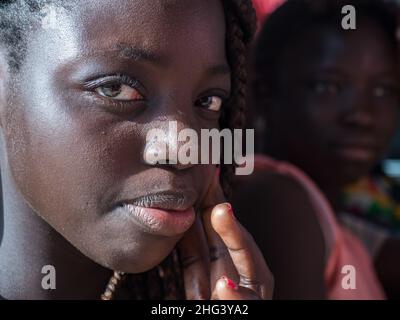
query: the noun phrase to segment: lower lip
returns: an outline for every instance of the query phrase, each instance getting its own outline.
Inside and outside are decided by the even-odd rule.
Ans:
[[[340,147],[337,149],[339,154],[343,157],[350,160],[354,161],[361,162],[371,161],[375,159],[375,153],[373,149],[364,147],[358,147],[347,146],[343,147]]]
[[[125,204],[119,208],[134,219],[136,223],[143,227],[148,232],[164,236],[175,236],[180,235],[187,231],[193,224],[195,220],[195,212],[193,207],[190,208],[184,211],[167,210],[152,208],[141,207],[129,204]]]

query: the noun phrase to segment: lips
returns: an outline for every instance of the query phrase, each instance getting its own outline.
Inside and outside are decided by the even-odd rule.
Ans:
[[[195,191],[187,190],[183,190],[179,191],[169,191],[159,192],[152,194],[145,195],[131,200],[125,200],[121,203],[129,204],[141,207],[150,208],[155,208],[167,210],[178,211],[184,211],[193,206],[197,198],[197,195]]]
[[[334,144],[333,146],[336,151],[341,157],[351,161],[360,162],[365,162],[374,161],[378,152],[377,144],[373,141],[368,140],[352,141],[348,141]]]
[[[149,233],[165,236],[176,236],[182,234],[188,230],[194,222],[195,216],[194,204],[197,199],[197,192],[190,190],[184,190],[178,191],[165,191],[141,196],[134,199],[121,201],[118,207],[118,211],[133,221],[145,231]]]

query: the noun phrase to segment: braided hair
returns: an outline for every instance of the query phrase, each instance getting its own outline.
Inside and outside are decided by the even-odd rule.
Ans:
[[[247,72],[247,67],[246,62],[250,44],[256,28],[256,18],[254,9],[250,0],[222,0],[224,7],[226,19],[226,41],[228,61],[232,71],[232,93],[230,99],[225,107],[220,120],[220,125],[221,129],[227,128],[231,129],[242,129],[245,125],[245,115]],[[221,183],[226,195],[230,195],[230,188],[234,173],[235,165],[221,165]]]
[[[256,19],[255,12],[252,5],[251,0],[221,0],[224,8],[226,20],[226,45],[228,62],[231,68],[232,74],[232,93],[228,103],[224,106],[224,110],[220,119],[220,128],[237,129],[243,128],[245,124],[245,102],[247,75],[247,57],[252,38],[256,28]],[[183,289],[183,279],[181,266],[178,255],[174,249],[172,254],[165,259],[159,266],[152,270],[140,275],[130,275],[130,279],[125,282],[134,287],[135,295],[135,299],[184,299],[185,295]],[[221,165],[221,183],[226,194],[229,195],[234,173],[234,165]],[[144,288],[151,288],[150,292]]]
[[[245,92],[247,75],[246,70],[246,59],[248,48],[256,27],[256,19],[251,0],[222,0],[226,21],[226,45],[228,62],[232,71],[232,94],[224,109],[220,119],[220,125],[221,129],[227,128],[232,129],[242,128],[244,124]],[[40,22],[44,15],[43,10],[48,5],[54,4],[59,8],[69,9],[73,4],[74,0],[0,0],[0,37],[3,47],[7,52],[8,65],[11,71],[18,72],[26,53],[28,34],[34,22]],[[122,299],[184,299],[183,280],[179,258],[175,249],[159,266],[145,273],[138,275],[125,275],[115,293],[115,298]],[[221,165],[221,180],[224,190],[228,193],[228,187],[232,178],[234,169],[233,165]],[[115,289],[117,283],[113,277],[107,287]]]
[[[227,128],[232,129],[239,129],[244,127],[245,90],[247,77],[246,58],[249,44],[255,31],[256,25],[256,19],[255,12],[252,6],[251,0],[221,0],[225,11],[227,33],[226,42],[228,61],[232,70],[232,95],[225,107],[222,115],[220,119],[220,125],[221,129]],[[73,4],[74,0],[0,0],[0,38],[7,51],[8,63],[11,71],[18,71],[26,52],[26,42],[29,30],[34,22],[38,22],[42,19],[44,14],[43,9],[50,4],[56,4],[60,8],[71,8]],[[221,183],[226,194],[229,195],[229,187],[232,180],[234,169],[234,165],[221,165]]]
[[[246,62],[250,44],[256,28],[256,23],[255,12],[252,6],[251,0],[222,0],[226,19],[226,45],[228,62],[232,71],[232,93],[230,98],[224,109],[220,119],[220,128],[237,129],[243,128],[245,124],[245,100],[247,76],[247,67]],[[116,298],[121,299],[128,298],[131,291],[135,293],[134,299],[148,299],[152,300],[167,299],[184,299],[185,295],[183,289],[184,288],[181,264],[175,249],[159,266],[145,273],[138,275],[129,275],[124,283],[122,283]],[[226,194],[229,194],[231,181],[233,180],[234,169],[234,165],[221,165],[221,183]]]

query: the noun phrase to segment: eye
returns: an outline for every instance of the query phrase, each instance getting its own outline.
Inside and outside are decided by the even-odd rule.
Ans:
[[[138,91],[137,89],[125,84],[111,84],[109,85],[105,85],[95,88],[95,91],[100,95],[104,97],[122,101],[128,101],[143,100],[144,98]]]
[[[141,86],[139,82],[125,75],[117,74],[118,75],[109,76],[94,80],[89,82],[85,84],[85,88],[94,92],[103,97],[111,99],[111,100],[124,102],[145,100],[144,96],[139,89]]]
[[[313,82],[311,85],[311,89],[315,94],[320,95],[335,95],[339,94],[341,90],[341,86],[338,82],[329,80],[320,80]]]
[[[196,106],[210,110],[210,111],[219,112],[222,106],[223,100],[223,99],[217,96],[205,96],[207,97],[203,97],[197,100],[195,104]]]
[[[398,89],[394,86],[383,85],[379,85],[373,88],[373,96],[377,98],[396,97],[398,97]]]

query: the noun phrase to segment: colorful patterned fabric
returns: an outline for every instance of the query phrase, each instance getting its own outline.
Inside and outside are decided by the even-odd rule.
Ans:
[[[400,201],[399,197],[400,193],[400,184],[393,179],[380,175],[376,175],[367,177],[351,185],[345,189],[342,195],[342,203],[344,211],[355,215],[377,224],[383,227],[392,233],[400,233]]]

